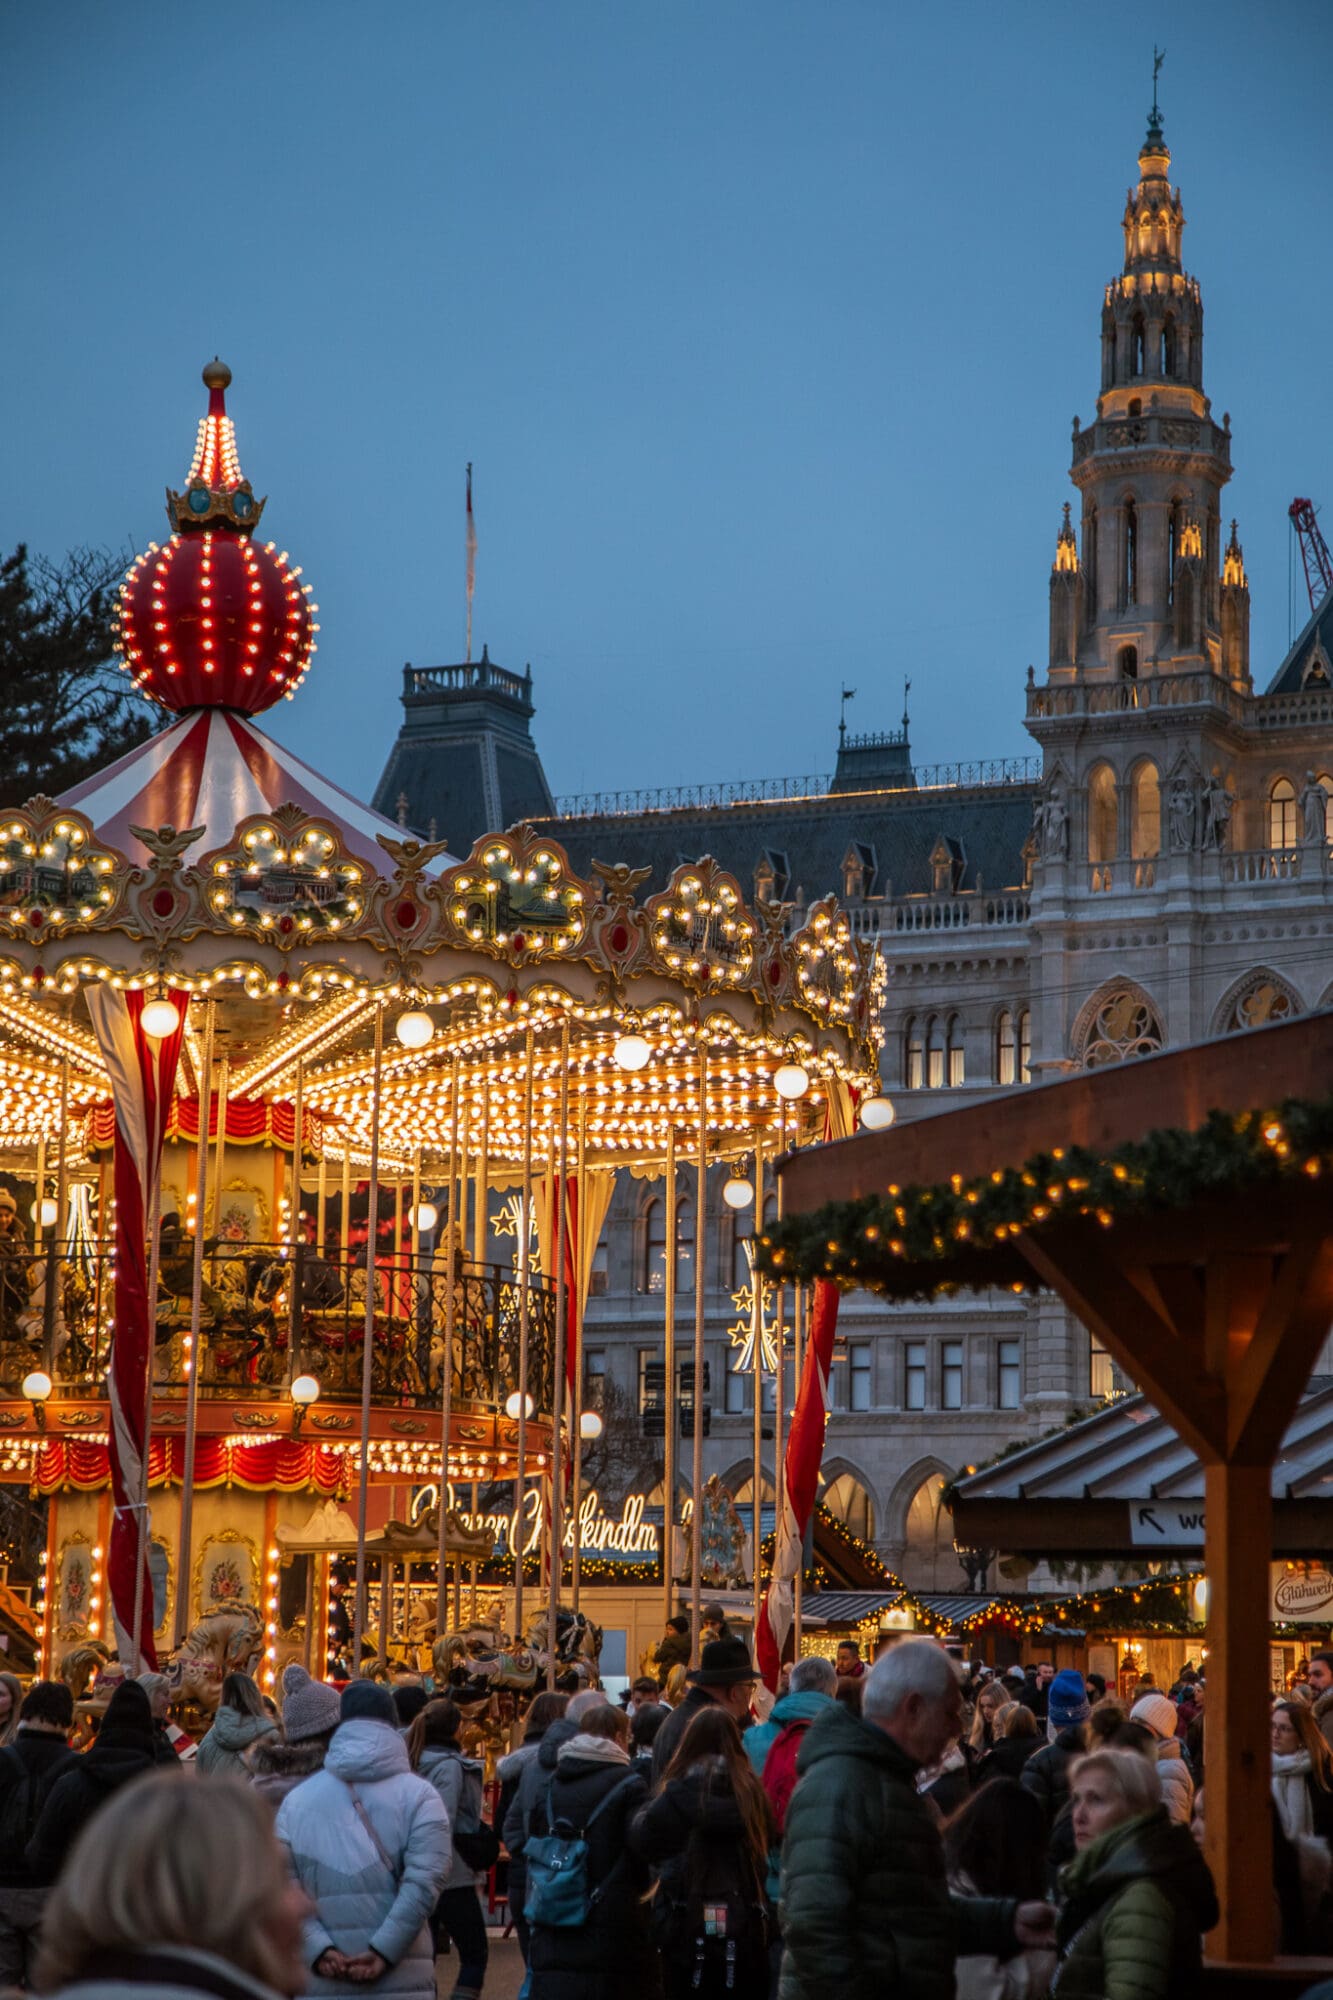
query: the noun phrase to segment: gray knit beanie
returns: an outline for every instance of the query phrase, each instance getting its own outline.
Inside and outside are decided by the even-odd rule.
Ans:
[[[282,1718],[287,1742],[296,1742],[328,1733],[337,1727],[341,1717],[339,1691],[325,1683],[314,1681],[301,1663],[290,1662],[281,1676],[282,1700]]]

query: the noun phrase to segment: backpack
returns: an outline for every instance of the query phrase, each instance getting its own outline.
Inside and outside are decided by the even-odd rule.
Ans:
[[[527,1890],[524,1913],[527,1923],[552,1928],[577,1928],[583,1926],[624,1861],[623,1852],[602,1882],[589,1892],[587,1831],[615,1797],[639,1780],[633,1772],[609,1790],[594,1809],[583,1828],[576,1833],[568,1820],[555,1816],[553,1802],[554,1776],[548,1785],[546,1799],[547,1834],[529,1837],[523,1850],[527,1868]]]
[[[495,1829],[483,1819],[481,1777],[464,1766],[453,1836],[454,1847],[467,1866],[477,1872],[489,1870],[499,1858],[501,1842]]]
[[[684,1897],[670,1895],[660,1880],[649,1910],[652,1938],[665,1961],[687,1975],[693,1992],[703,1995],[731,1993],[739,1986],[750,1992],[766,1972],[772,1935],[770,1915],[756,1878],[748,1895],[739,1883]]]
[[[796,1761],[803,1737],[813,1718],[799,1718],[784,1723],[770,1746],[763,1766],[762,1783],[773,1810],[779,1841],[783,1835],[788,1807],[797,1782]]]
[[[45,1797],[48,1773],[31,1770],[12,1747],[0,1752],[0,1853],[0,1860],[11,1867],[22,1865],[26,1849],[35,1829]]]

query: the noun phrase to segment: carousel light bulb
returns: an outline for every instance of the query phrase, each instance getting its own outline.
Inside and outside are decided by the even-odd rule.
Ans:
[[[602,1435],[604,1427],[601,1415],[596,1410],[588,1410],[581,1413],[579,1428],[581,1438],[589,1441],[594,1440]]]
[[[40,1223],[43,1228],[54,1226],[58,1216],[57,1203],[48,1196],[40,1202]],[[33,1221],[39,1220],[39,1205],[35,1200],[30,1209],[30,1216]]]
[[[43,1403],[51,1396],[53,1384],[50,1376],[41,1370],[35,1370],[26,1375],[21,1386],[21,1394],[34,1403]]]
[[[626,1034],[618,1037],[613,1047],[613,1058],[618,1068],[628,1072],[639,1072],[646,1066],[651,1056],[651,1045],[644,1036],[637,1034]]]
[[[723,1186],[722,1192],[724,1201],[732,1210],[741,1210],[752,1204],[754,1189],[749,1179],[734,1171]]]
[[[307,1408],[318,1401],[321,1391],[321,1385],[317,1378],[310,1374],[301,1374],[292,1381],[289,1393],[293,1403],[301,1408]]]
[[[522,1404],[526,1404],[525,1414],[529,1419],[534,1415],[535,1405],[531,1395],[520,1396],[520,1392],[514,1390],[506,1400],[505,1409],[507,1417],[515,1420],[519,1417]]]
[[[394,1029],[398,1040],[403,1047],[414,1050],[426,1047],[434,1039],[435,1025],[430,1015],[421,1010],[410,1010],[398,1017]]]
[[[161,1040],[175,1033],[180,1028],[181,1018],[178,1006],[169,999],[160,997],[150,1001],[144,1006],[141,1017],[141,1024],[144,1034],[154,1039]]]
[[[438,1221],[438,1211],[435,1205],[429,1202],[423,1202],[410,1212],[410,1222],[419,1234],[426,1234],[435,1229]]]
[[[777,1094],[786,1101],[796,1101],[805,1094],[809,1086],[809,1074],[805,1067],[798,1063],[785,1063],[774,1072],[773,1083]]]
[[[868,1131],[879,1131],[887,1129],[894,1123],[896,1115],[895,1107],[889,1098],[880,1093],[864,1101],[860,1108],[860,1122]]]

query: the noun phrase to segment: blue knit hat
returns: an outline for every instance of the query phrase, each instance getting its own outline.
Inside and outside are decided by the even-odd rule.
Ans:
[[[1088,1720],[1091,1709],[1082,1675],[1074,1669],[1063,1669],[1053,1678],[1048,1691],[1048,1721],[1058,1729],[1073,1727]]]
[[[399,1720],[392,1694],[387,1686],[368,1679],[358,1679],[349,1683],[342,1691],[340,1707],[340,1720],[345,1723],[351,1720],[374,1720],[397,1730]]]

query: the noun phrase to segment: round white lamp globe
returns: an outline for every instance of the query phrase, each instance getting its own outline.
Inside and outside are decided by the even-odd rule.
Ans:
[[[864,1101],[860,1108],[860,1122],[868,1131],[879,1131],[887,1129],[894,1123],[896,1116],[895,1108],[891,1100],[885,1096],[878,1094]]]
[[[796,1101],[805,1094],[809,1086],[809,1074],[805,1067],[798,1063],[787,1063],[776,1069],[773,1078],[774,1087],[780,1097],[787,1101]]]
[[[419,1234],[426,1234],[434,1230],[438,1221],[438,1211],[435,1205],[429,1202],[421,1202],[410,1214],[410,1222]]]
[[[147,1002],[142,1011],[141,1022],[143,1032],[151,1038],[161,1040],[175,1033],[180,1028],[181,1018],[178,1007],[169,999],[159,997]]]
[[[400,1044],[405,1048],[412,1050],[424,1048],[434,1039],[435,1025],[430,1015],[422,1010],[409,1010],[398,1017],[395,1026],[395,1034]]]
[[[749,1179],[736,1172],[723,1185],[722,1193],[725,1203],[734,1210],[743,1210],[753,1202],[753,1186]]]
[[[45,1402],[52,1393],[52,1379],[43,1371],[38,1370],[29,1373],[23,1380],[21,1387],[22,1394],[32,1402]]]
[[[531,1396],[522,1397],[518,1391],[513,1391],[507,1399],[505,1406],[506,1415],[513,1420],[518,1419],[522,1405],[526,1404],[525,1415],[530,1418],[534,1413],[535,1405]]]
[[[58,1216],[57,1203],[47,1196],[40,1202],[40,1224],[44,1228],[54,1226]],[[30,1216],[33,1221],[39,1220],[39,1204],[35,1201],[30,1207]]]
[[[596,1410],[588,1410],[581,1413],[580,1420],[580,1435],[583,1440],[591,1441],[601,1436],[604,1428],[602,1416]]]
[[[303,1408],[313,1405],[319,1398],[321,1391],[320,1381],[311,1374],[303,1374],[296,1377],[291,1384],[289,1393],[293,1403]]]
[[[637,1034],[626,1034],[618,1037],[613,1048],[613,1058],[619,1068],[628,1072],[639,1072],[646,1066],[652,1054],[651,1045],[644,1036]]]

